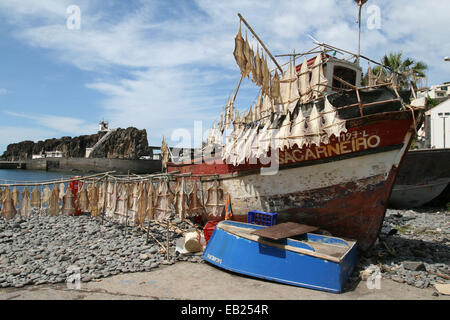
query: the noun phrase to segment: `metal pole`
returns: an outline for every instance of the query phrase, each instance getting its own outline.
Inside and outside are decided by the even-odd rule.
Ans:
[[[244,22],[244,23],[250,31],[255,37],[259,42],[265,50],[276,66],[277,66],[281,73],[283,73],[283,71],[282,69],[270,52],[262,41],[253,30],[239,12],[238,15],[242,22]]]
[[[360,50],[361,32],[361,14],[362,2],[360,1],[358,5],[358,48],[357,59],[357,63],[359,66],[360,58]]]
[[[447,147],[446,146],[446,136],[445,125],[445,121],[446,117],[444,115],[443,120],[443,148]]]

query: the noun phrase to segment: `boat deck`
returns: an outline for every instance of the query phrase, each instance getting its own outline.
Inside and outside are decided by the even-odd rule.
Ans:
[[[309,233],[301,236],[297,236],[297,238],[302,238],[302,240],[298,240],[293,238],[288,238],[283,241],[275,241],[271,239],[265,238],[252,234],[255,230],[263,228],[263,226],[251,225],[247,225],[253,227],[240,227],[235,225],[223,223],[219,223],[218,227],[234,235],[264,244],[295,252],[304,254],[336,262],[340,262],[353,246],[357,242],[353,241],[347,241],[337,238],[326,236],[327,242],[322,241],[324,236],[322,236],[315,238],[314,234]]]

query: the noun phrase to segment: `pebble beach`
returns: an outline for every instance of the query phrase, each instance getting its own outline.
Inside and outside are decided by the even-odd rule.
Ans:
[[[30,285],[65,283],[74,270],[78,270],[81,282],[88,282],[123,273],[151,271],[163,264],[173,264],[179,261],[188,261],[194,263],[204,263],[200,255],[183,255],[175,250],[177,240],[184,235],[179,231],[192,229],[192,225],[178,219],[172,220],[172,224],[179,232],[170,232],[170,257],[168,261],[162,244],[166,243],[167,231],[166,227],[153,221],[149,224],[151,236],[147,242],[147,233],[141,228],[122,225],[115,222],[92,218],[88,215],[74,217],[64,216],[53,217],[35,215],[26,221],[18,216],[8,221],[0,219],[0,288],[14,287],[18,288]],[[443,208],[421,208],[413,210],[402,210],[388,209],[379,238],[370,251],[359,254],[359,263],[348,282],[346,290],[350,290],[368,275],[378,274],[382,277],[419,288],[428,288],[437,283],[450,283],[450,212]]]

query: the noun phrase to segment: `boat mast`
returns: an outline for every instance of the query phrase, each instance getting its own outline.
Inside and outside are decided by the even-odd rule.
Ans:
[[[353,0],[357,3],[358,7],[358,47],[357,58],[356,62],[359,66],[360,58],[360,51],[361,33],[361,9],[363,5],[363,4],[367,2],[367,0]]]

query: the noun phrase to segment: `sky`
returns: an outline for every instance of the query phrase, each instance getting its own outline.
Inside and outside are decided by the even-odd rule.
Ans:
[[[226,1],[210,0],[0,0],[0,155],[9,144],[25,140],[39,141],[44,139],[93,134],[97,132],[99,121],[103,119],[112,127],[146,129],[150,145],[160,146],[163,134],[167,137],[170,145],[191,144],[197,148],[203,137],[195,132],[204,132],[210,127],[235,89],[240,77],[239,70],[233,56],[234,39],[240,23],[237,13],[241,13],[274,55],[306,51],[315,46],[310,37],[353,52],[357,51],[357,7],[353,0],[230,0]],[[402,51],[405,56],[428,64],[427,81],[428,86],[450,80],[450,63],[444,61],[444,56],[450,56],[450,41],[448,37],[448,16],[450,12],[450,1],[432,0],[369,0],[362,8],[361,54],[378,61],[385,53]],[[250,80],[244,79],[234,106],[245,111],[256,98],[258,89]],[[280,64],[287,62],[286,58],[277,58]],[[179,137],[184,133],[190,135],[187,140]],[[248,32],[250,42],[256,46],[255,41]],[[202,128],[194,130],[200,123]]]

